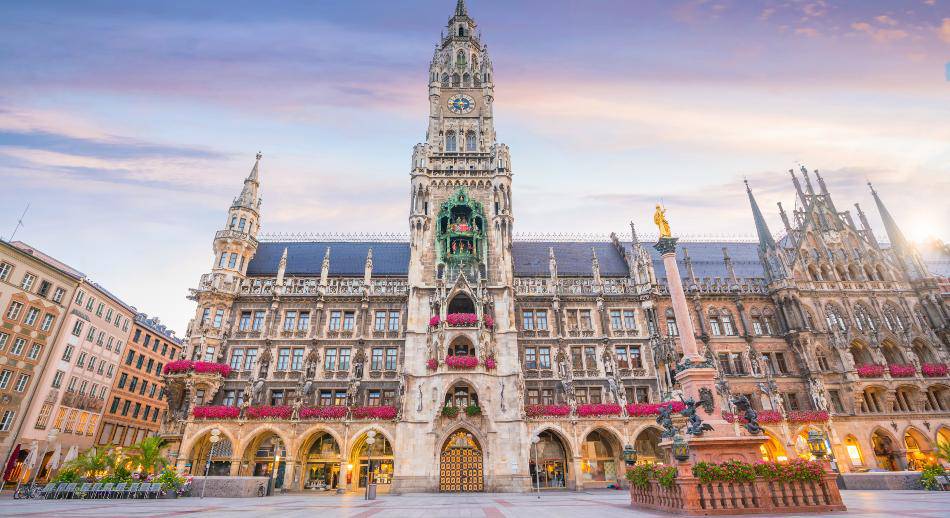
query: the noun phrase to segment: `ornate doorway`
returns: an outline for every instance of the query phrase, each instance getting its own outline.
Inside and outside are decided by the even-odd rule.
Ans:
[[[440,471],[439,488],[440,492],[479,492],[484,490],[484,478],[482,453],[478,444],[470,433],[462,430],[453,434],[446,442],[442,450],[440,458]]]

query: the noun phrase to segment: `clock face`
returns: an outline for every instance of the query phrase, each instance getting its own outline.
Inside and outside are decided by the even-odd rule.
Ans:
[[[451,97],[448,101],[448,107],[452,112],[460,114],[466,114],[471,112],[475,107],[475,102],[473,98],[467,95],[460,94]]]

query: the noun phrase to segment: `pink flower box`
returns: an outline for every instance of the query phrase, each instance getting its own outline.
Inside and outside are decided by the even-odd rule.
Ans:
[[[343,406],[326,406],[322,407],[309,407],[301,408],[299,415],[299,419],[341,419],[346,417],[347,413],[347,407]]]
[[[433,358],[431,358],[427,360],[426,365],[428,370],[433,370],[433,371],[437,369],[439,364],[437,359]]]
[[[292,409],[288,406],[252,406],[247,409],[246,416],[249,419],[290,419],[292,415]]]
[[[577,415],[581,417],[609,416],[620,415],[621,413],[621,406],[618,404],[585,404],[577,406]]]
[[[884,370],[884,366],[875,364],[867,364],[856,367],[857,372],[859,377],[866,378],[878,378],[883,376]]]
[[[490,370],[494,370],[497,366],[496,360],[492,357],[489,357],[484,360],[485,369]]]
[[[230,406],[198,406],[192,409],[193,416],[197,419],[234,419],[238,418],[240,414],[240,410],[238,407]]]
[[[351,410],[353,419],[369,419],[390,420],[394,419],[398,413],[397,409],[392,406],[363,406],[359,407],[353,407]]]
[[[458,369],[469,369],[477,367],[479,362],[477,357],[473,356],[446,356],[445,363],[449,368]]]
[[[479,320],[477,314],[473,313],[452,313],[447,315],[446,320],[449,326],[455,327],[470,326],[478,325],[477,324]]]
[[[440,316],[439,315],[435,315],[430,318],[429,322],[429,326],[432,327],[438,327],[441,322]]]
[[[490,329],[494,328],[494,323],[493,318],[489,315],[485,315],[483,318],[483,322],[486,327]]]
[[[525,405],[525,412],[528,417],[550,416],[561,417],[569,415],[571,411],[570,405]]]
[[[626,405],[626,409],[629,416],[634,417],[638,417],[658,415],[661,407],[670,406],[672,410],[672,412],[677,413],[683,410],[685,407],[684,403],[676,401],[669,401],[671,402],[655,403],[634,403]]]
[[[916,371],[913,365],[909,364],[889,364],[888,367],[889,372],[892,377],[896,377],[901,378],[912,377],[916,375]]]
[[[197,373],[204,373],[219,374],[226,377],[231,373],[231,369],[229,365],[220,363],[184,360],[178,360],[169,363],[164,366],[163,371],[166,374],[175,374],[193,371]]]
[[[928,364],[923,364],[921,370],[923,375],[929,377],[940,377],[947,376],[948,372],[948,366],[944,364],[934,364],[926,363]]]
[[[795,423],[818,422],[827,422],[829,419],[829,415],[827,411],[791,411],[787,413],[787,421]]]

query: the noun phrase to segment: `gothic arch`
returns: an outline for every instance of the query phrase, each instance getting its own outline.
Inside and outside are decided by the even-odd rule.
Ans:
[[[528,436],[529,443],[530,445],[530,438],[540,434],[543,432],[550,432],[558,438],[565,450],[565,453],[568,459],[572,459],[576,450],[575,446],[570,439],[571,435],[569,434],[558,425],[545,423],[537,425]]]
[[[340,450],[341,456],[345,442],[343,437],[335,430],[325,424],[314,424],[308,428],[297,436],[300,440],[297,449],[299,453],[297,458],[300,459],[305,455],[305,450],[309,449],[313,442],[321,434],[326,434],[333,438]]]
[[[191,434],[191,436],[187,441],[183,442],[179,450],[179,458],[191,458],[195,445],[205,438],[206,435],[210,435],[211,430],[215,428],[219,429],[222,435],[228,439],[233,446],[239,444],[235,436],[224,426],[209,424],[201,428],[195,433]]]
[[[292,451],[296,450],[294,441],[288,438],[285,432],[275,425],[268,423],[263,423],[247,431],[245,439],[236,445],[236,452],[240,452],[241,458],[246,458],[249,449],[254,442],[259,442],[265,439],[268,432],[278,437],[284,445],[285,449]]]

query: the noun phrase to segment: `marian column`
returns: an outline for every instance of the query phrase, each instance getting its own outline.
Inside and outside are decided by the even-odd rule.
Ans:
[[[683,357],[677,365],[675,379],[679,384],[688,407],[682,414],[689,419],[681,429],[688,438],[691,461],[721,461],[731,459],[738,459],[748,462],[756,462],[762,458],[758,446],[767,440],[761,435],[736,435],[736,427],[726,422],[722,416],[723,409],[717,397],[715,385],[718,372],[712,362],[700,354],[696,343],[695,334],[676,260],[676,238],[672,237],[664,209],[657,204],[654,220],[659,229],[660,237],[654,248],[661,254],[666,274],[668,288],[679,332],[679,339]],[[671,441],[663,441],[666,447],[671,447]]]

